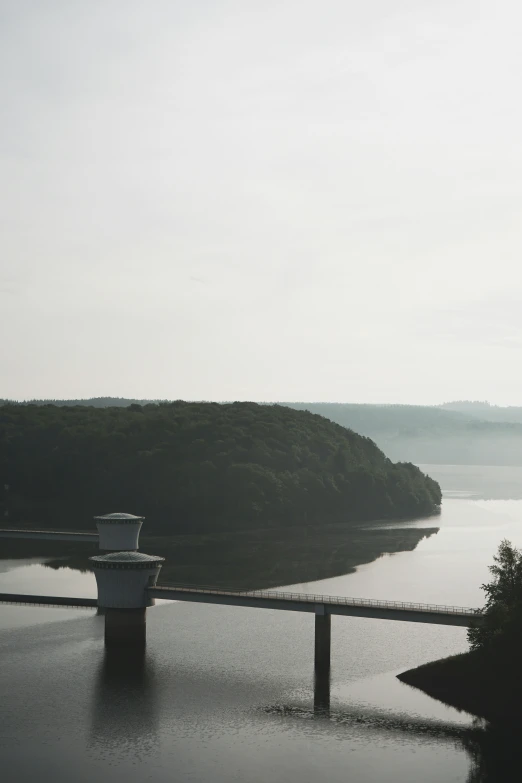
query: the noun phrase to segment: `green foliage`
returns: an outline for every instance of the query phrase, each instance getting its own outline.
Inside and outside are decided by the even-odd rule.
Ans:
[[[282,403],[292,408],[318,414],[371,439],[395,461],[436,464],[522,465],[522,408],[504,408],[478,403],[451,403],[440,406],[390,405],[304,402]],[[0,399],[0,406],[10,404],[25,406],[50,404],[60,406],[122,407],[134,405],[160,404],[167,401],[106,397],[69,400],[36,400],[15,403]]]
[[[417,463],[444,464],[522,465],[522,408],[475,407],[453,410],[451,406],[443,407],[404,405],[383,405],[332,403],[292,402],[287,404],[291,407],[322,415],[339,424],[371,438],[394,460],[411,460]]]
[[[196,403],[180,402],[110,407],[7,405],[0,406],[0,512],[11,523],[77,528],[90,527],[92,514],[124,509],[147,516],[149,533],[188,532],[335,521],[355,521],[431,514],[441,501],[440,486],[411,463],[392,464],[372,441],[316,415],[279,405]]]
[[[468,630],[468,638],[472,650],[484,650],[500,645],[508,648],[514,644],[520,646],[522,642],[522,553],[507,540],[503,540],[499,546],[498,553],[494,557],[494,564],[488,568],[494,579],[481,587],[486,594],[486,602],[481,615],[481,622]]]
[[[24,406],[31,405],[47,405],[51,404],[57,406],[81,406],[104,407],[126,407],[135,404],[141,405],[151,403],[157,403],[161,401],[153,400],[134,399],[111,397],[97,397],[86,399],[70,399],[66,400],[54,399],[35,399],[27,401],[17,401],[5,399],[0,399],[0,405],[20,405]]]

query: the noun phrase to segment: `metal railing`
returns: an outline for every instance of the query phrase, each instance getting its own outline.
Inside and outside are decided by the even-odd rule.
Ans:
[[[355,608],[382,609],[411,612],[418,612],[468,617],[482,613],[480,609],[467,607],[359,598],[267,590],[229,590],[212,587],[192,586],[165,583],[147,589],[152,591],[165,592],[173,591],[181,593],[212,595],[217,597],[256,598],[274,601],[288,601],[296,603],[310,603],[328,605],[350,606]],[[97,599],[0,593],[0,603],[5,603],[23,605],[38,605],[80,608],[97,608]]]
[[[52,607],[71,608],[97,608],[98,604],[97,599],[85,598],[78,598],[55,596],[44,596],[21,594],[0,593],[0,603],[5,604],[9,604]]]
[[[406,602],[359,598],[268,590],[240,590],[201,586],[190,586],[172,583],[163,583],[149,589],[172,590],[183,592],[224,596],[250,598],[260,598],[277,601],[289,601],[301,603],[315,603],[329,605],[343,605],[363,608],[386,609],[456,615],[475,615],[481,613],[480,609],[467,607]]]
[[[50,534],[54,535],[61,534],[65,534],[73,536],[88,535],[95,539],[99,537],[99,533],[91,530],[77,530],[73,531],[67,530],[36,529],[32,528],[4,528],[0,527],[0,534],[8,533],[9,534],[19,534],[17,533],[29,534],[33,533],[40,534]]]

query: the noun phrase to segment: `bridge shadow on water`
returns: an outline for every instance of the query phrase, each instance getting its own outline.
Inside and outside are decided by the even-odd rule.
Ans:
[[[289,719],[302,720],[324,721],[336,731],[349,733],[351,728],[366,729],[382,734],[410,735],[440,744],[449,744],[454,747],[461,747],[469,757],[470,765],[466,783],[518,783],[522,778],[522,725],[504,724],[487,724],[483,719],[475,718],[469,726],[442,721],[432,720],[362,708],[358,705],[347,705],[330,708],[330,677],[326,674],[320,675],[316,674],[314,680],[314,696],[313,709],[287,705],[276,705],[266,708],[266,713]]]
[[[464,749],[469,759],[469,769],[466,783],[514,783],[520,781],[522,766],[522,726],[504,725],[486,725],[478,719],[470,725],[465,725],[362,707],[358,704],[330,704],[330,672],[317,672],[314,681],[313,704],[300,706],[283,703],[263,708],[264,715],[286,720],[318,721],[318,729],[335,732],[341,738],[362,730],[374,735],[376,746],[380,737],[395,736],[400,744],[401,737],[407,736],[439,745]],[[160,683],[151,658],[144,647],[128,651],[122,656],[120,651],[106,649],[99,666],[94,684],[89,745],[91,753],[112,763],[121,762],[146,761],[159,751],[158,702]]]
[[[514,783],[520,781],[522,766],[522,726],[504,725],[486,725],[478,719],[469,726],[362,708],[358,705],[337,705],[332,709],[330,699],[330,674],[315,674],[313,706],[308,708],[281,704],[264,708],[265,714],[276,716],[280,719],[317,721],[341,735],[349,734],[354,729],[397,736],[408,735],[440,744],[445,744],[465,750],[470,762],[467,783]],[[157,706],[158,686],[152,662],[144,647],[129,651],[124,656],[106,649],[97,674],[93,697],[89,748],[96,756],[112,761],[144,761],[159,750]]]
[[[488,725],[484,730],[470,733],[462,738],[463,745],[470,757],[471,767],[467,783],[518,783],[522,778],[522,725],[500,725]]]
[[[147,656],[146,647],[139,646],[135,649],[129,649],[121,656],[121,651],[105,649],[104,656],[97,673],[94,689],[89,747],[99,757],[109,757],[113,760],[120,759],[141,761],[157,750],[158,745],[157,732],[157,685],[151,658]]]

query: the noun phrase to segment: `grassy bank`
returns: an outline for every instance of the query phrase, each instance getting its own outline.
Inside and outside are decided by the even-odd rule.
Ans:
[[[511,721],[519,723],[522,716],[522,681],[520,677],[520,661],[506,654],[473,651],[426,664],[398,675],[398,679],[453,707],[496,723]]]

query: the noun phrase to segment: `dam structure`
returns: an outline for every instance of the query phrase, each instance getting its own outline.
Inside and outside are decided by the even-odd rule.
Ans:
[[[144,518],[121,512],[95,517],[98,533],[93,535],[99,542],[100,554],[88,558],[96,579],[98,598],[72,598],[0,593],[0,603],[29,604],[97,608],[105,615],[105,646],[119,648],[123,656],[127,648],[137,645],[144,646],[146,639],[146,610],[154,605],[156,599],[309,613],[313,615],[315,632],[314,657],[316,675],[323,679],[329,676],[331,656],[331,615],[395,621],[467,627],[480,621],[480,610],[467,607],[427,604],[289,592],[284,590],[238,590],[178,584],[157,584],[158,577],[165,558],[138,552],[139,534]],[[0,537],[39,538],[44,531],[23,530],[0,531]],[[56,531],[59,536],[71,536],[76,535],[65,531]],[[61,538],[61,540],[93,540],[87,539]]]

